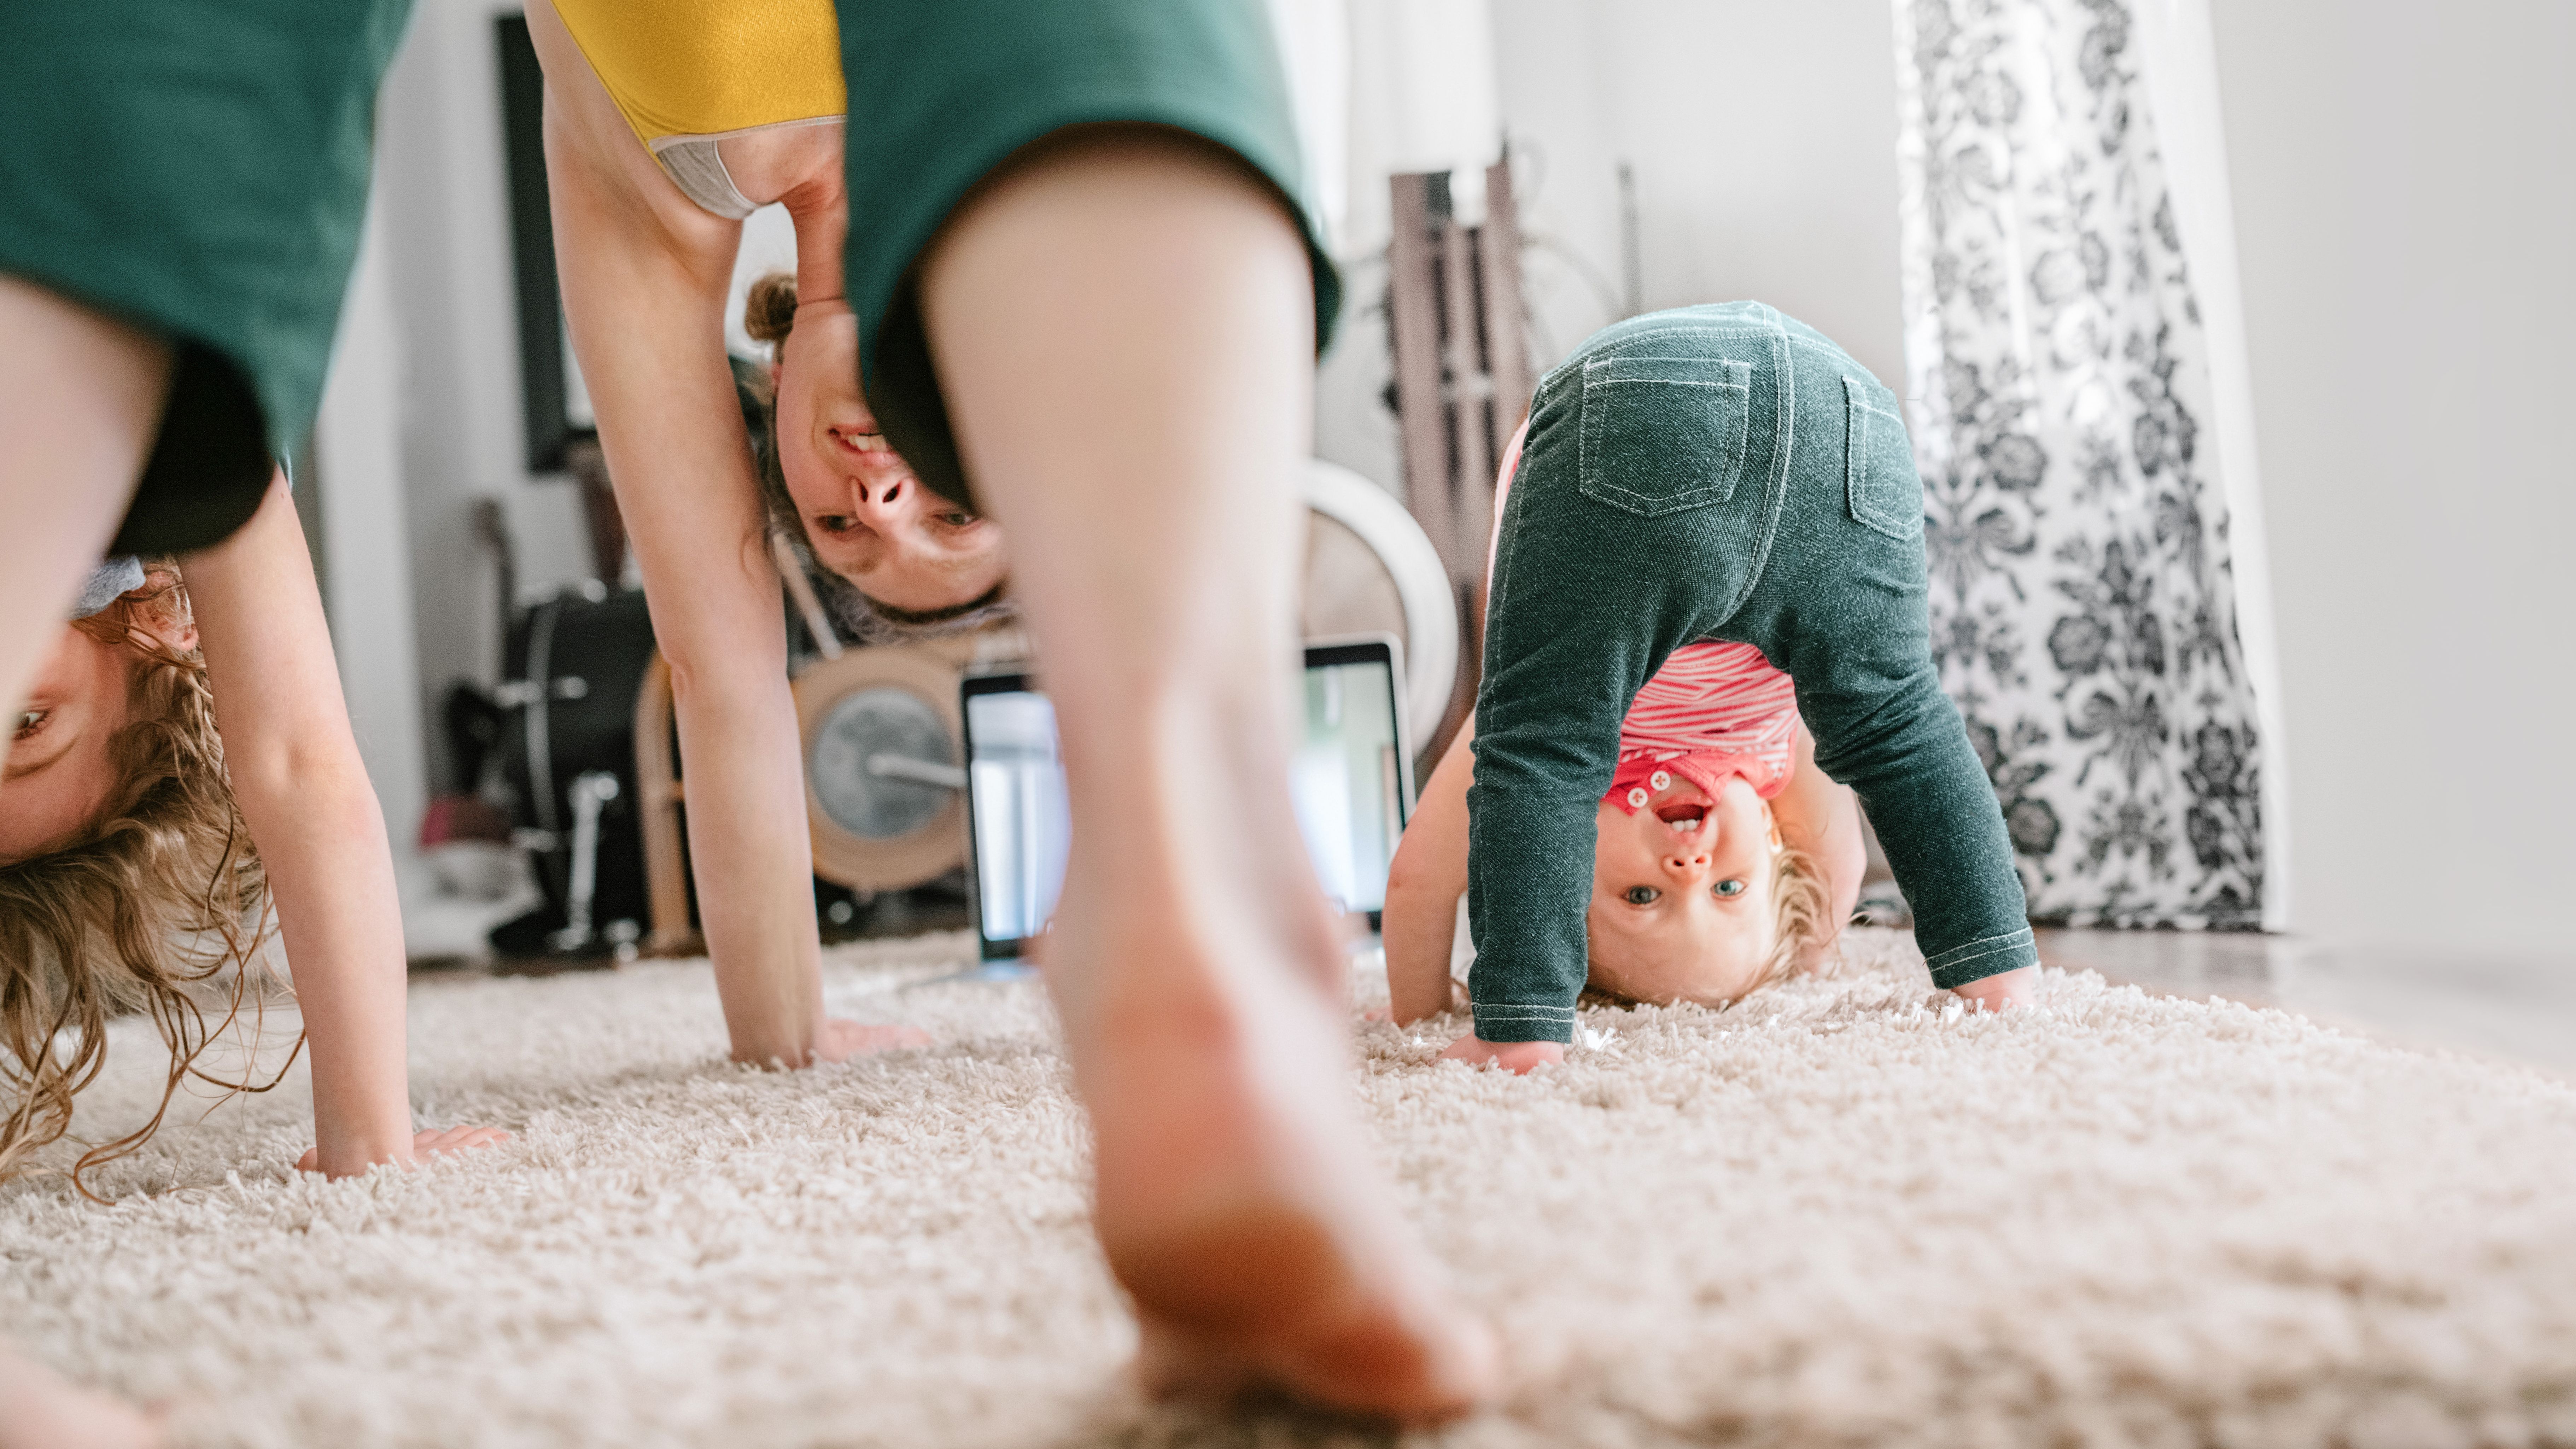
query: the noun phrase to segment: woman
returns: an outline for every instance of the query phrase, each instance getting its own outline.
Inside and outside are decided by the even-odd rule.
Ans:
[[[1147,1377],[1170,1389],[1266,1380],[1310,1399],[1409,1418],[1449,1413],[1491,1391],[1491,1346],[1453,1310],[1376,1180],[1337,1087],[1346,1023],[1338,950],[1286,793],[1297,466],[1308,449],[1311,359],[1337,286],[1294,203],[1295,148],[1265,12],[1256,0],[845,0],[836,19],[851,134],[825,119],[838,96],[807,50],[834,22],[817,0],[685,6],[537,0],[529,24],[547,74],[549,176],[567,312],[678,699],[700,902],[739,1056],[823,1054],[863,1044],[820,1021],[796,731],[764,523],[718,338],[741,210],[775,199],[797,222],[797,299],[777,378],[780,468],[813,554],[877,602],[922,615],[973,609],[1001,578],[986,502],[1016,544],[1014,579],[1058,710],[1076,835],[1045,962],[1096,1141],[1098,1230],[1144,1322]],[[875,444],[880,431],[919,474],[910,479]]]

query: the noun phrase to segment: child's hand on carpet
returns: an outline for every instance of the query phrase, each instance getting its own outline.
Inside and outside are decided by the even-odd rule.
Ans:
[[[1493,1066],[1517,1074],[1525,1074],[1541,1066],[1561,1064],[1565,1056],[1564,1044],[1546,1041],[1494,1043],[1470,1035],[1460,1037],[1441,1053],[1440,1059],[1463,1061],[1472,1066]]]
[[[2014,970],[1987,977],[1952,988],[1954,993],[1979,1009],[1993,1011],[2030,1004],[2038,977],[2038,966],[2025,966]]]
[[[424,1130],[414,1136],[407,1154],[360,1156],[354,1162],[324,1164],[318,1147],[307,1150],[296,1162],[297,1170],[337,1178],[358,1175],[385,1161],[409,1167],[434,1155],[459,1153],[512,1140],[509,1131],[490,1127],[458,1126],[453,1128]]]
[[[839,1062],[855,1056],[884,1051],[929,1046],[932,1040],[926,1032],[907,1026],[869,1025],[843,1019],[825,1019],[817,1035],[814,1057],[821,1062]]]

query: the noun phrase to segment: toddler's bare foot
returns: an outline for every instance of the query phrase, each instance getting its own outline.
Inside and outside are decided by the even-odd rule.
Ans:
[[[1060,915],[1047,954],[1078,1081],[1095,1126],[1099,1178],[1097,1224],[1110,1265],[1134,1299],[1145,1332],[1138,1370],[1150,1392],[1222,1397],[1261,1386],[1326,1406],[1416,1422],[1454,1416],[1496,1392],[1498,1358],[1488,1331],[1455,1307],[1379,1183],[1348,1110],[1342,1069],[1348,1006],[1317,995],[1315,969],[1295,954],[1334,950],[1319,900],[1310,908],[1288,884],[1214,890],[1203,867],[1177,871],[1120,870],[1116,890],[1101,881],[1083,899],[1116,902],[1105,913]],[[1271,879],[1300,882],[1291,865]]]

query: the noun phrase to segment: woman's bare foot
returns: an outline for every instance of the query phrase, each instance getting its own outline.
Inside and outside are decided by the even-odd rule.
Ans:
[[[0,1346],[0,1449],[145,1449],[163,1442],[159,1413],[147,1414],[105,1394],[71,1384],[46,1367]]]
[[[1077,1082],[1094,1122],[1098,1168],[1097,1227],[1111,1267],[1133,1298],[1145,1331],[1138,1372],[1151,1393],[1221,1398],[1263,1387],[1326,1406],[1417,1422],[1452,1416],[1494,1395],[1499,1373],[1489,1331],[1457,1308],[1390,1201],[1347,1106],[1348,1005],[1315,990],[1323,964],[1340,965],[1337,938],[1290,828],[1282,833],[1236,829],[1234,841],[1121,839],[1123,849],[1088,852],[1105,867],[1072,880],[1048,945],[1048,978],[1061,1007]]]
[[[1154,127],[1073,128],[1025,150],[962,205],[921,263],[922,302],[964,462],[1019,551],[1014,573],[1058,718],[1074,834],[1065,891],[1044,952],[1077,1083],[1095,1126],[1100,1240],[1145,1323],[1148,1385],[1164,1391],[1267,1385],[1316,1403],[1409,1421],[1451,1415],[1492,1394],[1496,1376],[1490,1339],[1439,1287],[1434,1263],[1406,1230],[1348,1109],[1346,960],[1302,844],[1288,791],[1299,461],[1308,452],[1314,291],[1305,245],[1274,191],[1216,147]]]

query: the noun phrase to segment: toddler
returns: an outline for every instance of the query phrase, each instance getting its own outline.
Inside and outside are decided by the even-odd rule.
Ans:
[[[1584,841],[1602,835],[1601,805],[1622,770],[1622,722],[1646,685],[1686,646],[1707,642],[1748,646],[1789,677],[1813,750],[1797,763],[1856,791],[1908,899],[1935,984],[1992,1007],[2026,998],[2037,956],[2001,811],[1956,710],[1941,692],[1929,649],[1922,494],[1894,395],[1827,338],[1759,303],[1735,303],[1648,314],[1599,332],[1539,383],[1510,492],[1499,506],[1467,806],[1469,916],[1478,953],[1468,984],[1475,1029],[1446,1055],[1522,1070],[1561,1058],[1594,959],[1630,959],[1621,946],[1601,954],[1589,942],[1598,871]],[[1696,871],[1697,840],[1715,816],[1714,872],[1738,788],[1719,778],[1680,862]],[[1675,788],[1649,789],[1642,811],[1689,810]]]
[[[1821,957],[1854,907],[1864,862],[1852,793],[1815,768],[1812,742],[1798,718],[1793,683],[1747,644],[1702,641],[1680,647],[1638,694],[1621,723],[1616,771],[1595,812],[1592,891],[1586,911],[1588,988],[1614,1000],[1660,1004],[1687,1000],[1720,1006]],[[1393,1017],[1402,1024],[1453,1006],[1449,963],[1456,907],[1468,884],[1468,794],[1472,770],[1472,722],[1453,742],[1429,782],[1392,865],[1383,920]],[[1516,436],[1503,461],[1497,488],[1497,519],[1503,513],[1523,440]]]

